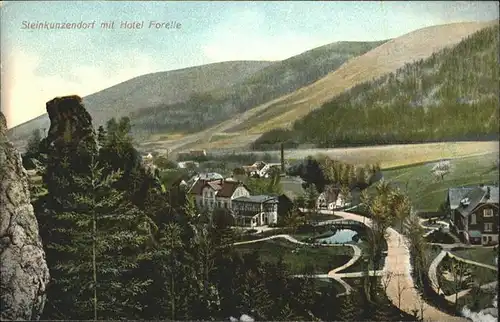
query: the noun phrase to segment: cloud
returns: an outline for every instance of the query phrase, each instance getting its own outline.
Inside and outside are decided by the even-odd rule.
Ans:
[[[41,75],[36,71],[43,62],[43,58],[29,52],[17,49],[2,57],[2,75],[1,102],[2,110],[6,117],[9,128],[29,120],[40,115],[45,112],[45,103],[54,97],[72,94],[85,96],[112,86],[137,76],[157,71],[158,69],[148,56],[136,51],[132,51],[112,56],[115,64],[100,64],[100,66],[93,66],[77,65],[71,69],[69,73],[50,75]],[[125,67],[111,68],[112,65]]]
[[[305,51],[325,44],[325,39],[318,39],[311,35],[300,34],[296,32],[280,30],[281,32],[271,30],[272,22],[266,20],[265,15],[257,11],[244,10],[233,14],[233,16],[216,26],[205,39],[209,40],[201,46],[206,57],[214,62],[233,60],[282,60]]]

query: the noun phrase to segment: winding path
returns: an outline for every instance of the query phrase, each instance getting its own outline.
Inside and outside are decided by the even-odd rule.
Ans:
[[[291,236],[287,234],[281,234],[279,235],[275,235],[259,239],[239,242],[233,243],[234,246],[249,244],[280,238],[285,239],[290,242],[301,245],[313,246],[334,247],[347,246],[352,248],[354,252],[350,260],[346,263],[338,267],[333,269],[326,274],[317,274],[312,276],[315,278],[331,278],[335,280],[341,284],[345,288],[346,292],[336,295],[341,296],[348,294],[352,291],[352,287],[349,284],[342,280],[342,277],[359,277],[355,274],[362,274],[365,272],[343,273],[336,273],[349,267],[359,260],[362,254],[361,249],[357,245],[349,244],[334,244],[308,243],[299,241]],[[294,277],[306,277],[303,275],[294,275]]]
[[[426,237],[432,233],[440,229],[440,227],[436,227],[428,226],[424,225],[424,222],[428,221],[430,219],[420,219],[420,221],[419,223],[422,228],[427,229],[431,229],[422,236],[425,237]],[[439,220],[435,222],[445,227],[449,229],[449,223],[442,221]],[[457,238],[456,237],[452,235],[450,236],[455,237],[454,239],[455,239]]]
[[[410,257],[409,251],[406,245],[406,238],[392,228],[388,228],[387,233],[388,235],[387,240],[388,250],[385,262],[384,270],[388,287],[386,290],[388,297],[397,308],[401,302],[400,310],[412,314],[412,310],[416,309],[420,312],[423,307],[423,320],[428,321],[468,321],[463,317],[453,316],[439,310],[434,307],[429,305],[425,301],[417,291],[410,273],[411,272]],[[364,221],[367,226],[371,227],[372,223],[371,219],[366,217],[346,212],[336,211],[335,214],[346,219],[355,220],[360,222]],[[392,278],[395,276],[399,278]]]
[[[444,294],[444,292],[440,289],[439,282],[437,276],[437,268],[448,252],[443,250],[434,258],[429,267],[428,273],[429,281],[430,279],[432,289],[438,294]]]
[[[439,281],[437,275],[437,268],[441,262],[446,256],[448,254],[452,258],[470,264],[498,271],[498,267],[478,262],[465,259],[457,256],[453,254],[447,250],[443,249],[434,259],[429,267],[428,275],[431,282],[431,286],[436,293],[445,295],[444,293],[440,288]],[[480,286],[481,289],[486,289],[494,287],[497,285],[497,281],[489,283]],[[444,297],[449,302],[455,303],[456,298],[456,294],[452,294]],[[473,289],[471,288],[458,292],[458,298],[464,296],[470,292]]]
[[[486,284],[480,286],[481,289],[488,289],[496,287],[496,286],[498,283],[498,281],[496,281]],[[473,289],[471,288],[463,290],[459,292],[458,293],[458,298],[460,298],[466,295]],[[450,302],[455,304],[456,294],[451,294],[453,295],[446,296],[445,299]]]
[[[448,253],[450,257],[463,262],[474,265],[486,268],[493,270],[498,271],[498,267],[496,266],[486,264],[470,260],[462,258],[453,254],[453,253],[448,252]]]

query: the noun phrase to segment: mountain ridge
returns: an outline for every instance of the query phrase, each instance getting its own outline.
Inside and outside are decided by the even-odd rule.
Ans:
[[[286,97],[281,101],[281,105],[301,105],[293,110],[298,113],[296,118],[290,110],[286,114],[267,119],[264,124],[253,127],[246,126],[237,130],[247,130],[252,134],[260,133],[272,124],[273,128],[280,126],[290,126],[292,121],[305,115],[342,91],[369,79],[374,79],[402,67],[405,63],[428,57],[433,53],[446,47],[456,44],[464,38],[472,33],[497,22],[477,22],[455,23],[427,27],[419,29],[389,41],[371,51],[352,60],[324,78],[309,86],[291,94],[297,97]],[[311,109],[303,108],[301,112],[299,107],[304,107],[305,103],[314,105]],[[383,61],[384,56],[392,56],[393,61]],[[307,95],[312,86],[316,87],[311,94]],[[366,65],[374,67],[367,69]],[[331,90],[333,85],[336,90]],[[439,42],[435,44],[438,37]],[[420,44],[425,42],[425,46]]]
[[[500,73],[498,52],[500,27],[497,23],[471,34],[454,46],[446,47],[426,58],[406,64],[395,72],[387,74],[379,78],[359,84],[337,96],[303,118],[294,122],[291,130],[277,129],[264,133],[254,144],[254,148],[265,149],[284,141],[302,144],[307,143],[322,147],[412,143],[447,141],[486,140],[498,140],[498,87],[500,83]]]
[[[498,21],[488,21],[486,22],[474,22],[456,23],[426,27],[391,40],[363,55],[357,57],[347,62],[337,70],[307,87],[302,88],[297,91],[281,97],[236,116],[225,124],[218,125],[213,128],[210,135],[205,134],[195,138],[185,138],[185,147],[236,148],[248,145],[263,133],[274,128],[286,128],[292,125],[293,121],[304,117],[315,108],[319,108],[323,103],[356,85],[361,84],[363,79],[373,79],[387,74],[386,69],[393,71],[409,62],[416,61],[415,57],[428,57],[433,53],[442,49],[455,45],[471,34],[488,26],[498,25]],[[378,58],[383,57],[380,52],[390,52],[387,47],[393,47],[399,43],[407,43],[417,49],[424,47],[418,56],[402,52],[396,52],[397,63],[395,67],[383,61],[379,63],[387,65],[381,70],[377,71],[376,75],[370,75],[374,72],[367,67],[381,68],[377,64]],[[318,83],[322,85],[317,92],[328,91],[328,95],[324,96],[313,108],[306,105],[300,96],[310,88],[318,85]],[[438,35],[439,42],[422,45],[418,38],[418,34],[425,40],[428,34]],[[368,56],[368,62],[363,65],[353,66],[353,61],[366,60]],[[221,137],[225,136],[229,138],[211,142],[211,138],[215,136]],[[182,149],[182,144],[175,143],[175,148]],[[327,81],[329,77],[330,87],[324,85]],[[354,80],[346,84],[345,79]],[[290,99],[299,96],[294,102]]]
[[[136,130],[141,128],[161,132],[183,132],[198,131],[229,119],[235,114],[242,112],[257,105],[271,100],[293,91],[313,82],[339,67],[347,60],[364,53],[386,41],[371,42],[337,42],[321,46],[281,61],[277,62],[258,71],[247,79],[238,84],[208,92],[203,93],[181,103],[168,106],[164,104],[144,110],[134,112],[133,117]]]
[[[246,61],[237,60],[233,61],[213,63],[166,71],[156,72],[138,76],[83,97],[85,105],[91,114],[97,126],[104,123],[113,116],[125,116],[131,108],[140,109],[142,100],[149,95],[154,99],[162,99],[173,103],[187,98],[194,93],[207,90],[211,90],[239,82],[257,71],[274,63],[273,61]],[[49,122],[47,112],[33,119],[8,129],[8,136],[14,140],[21,136],[29,135],[33,129],[48,128]]]
[[[258,73],[262,70],[281,63],[276,70],[280,70],[280,66],[284,67],[281,74],[285,74],[287,65],[282,62],[300,64],[304,61],[314,61],[306,58],[315,55],[319,66],[310,73],[318,72],[325,73],[341,65],[345,57],[354,56],[346,50],[341,46],[351,43],[358,44],[362,53],[370,49],[373,45],[364,50],[365,43],[357,42],[338,42],[303,51],[304,52],[281,61],[264,62],[258,61],[249,61],[260,66],[258,66],[245,75],[241,73],[236,73],[240,76],[237,80],[227,81],[224,85],[218,78],[219,86],[206,87],[198,91],[192,91],[183,96],[174,94],[172,98],[162,100],[163,103],[159,110],[177,105],[182,106],[183,102],[203,101],[205,97],[214,93],[224,94],[225,89],[235,86],[254,76],[248,84],[239,86],[247,91],[247,97],[253,95],[252,88],[258,87],[263,88],[259,82],[266,85],[267,77],[282,80],[277,76],[269,75],[269,73]],[[141,106],[137,107],[130,98],[131,92],[137,92],[141,82],[145,83],[147,79],[153,79],[158,76],[162,77],[166,73],[170,75],[183,72],[212,66],[234,64],[239,62],[247,63],[248,61],[231,61],[190,67],[172,71],[153,73],[139,76],[84,97],[84,103],[92,116],[97,127],[111,117],[131,116],[136,129],[139,121],[133,114],[141,113]],[[17,141],[18,145],[30,135],[33,129],[39,129],[48,128],[48,118],[46,113],[34,119],[11,128],[8,134],[12,141]],[[233,91],[229,98],[225,97],[226,105],[230,105],[233,97],[242,96]],[[143,109],[154,108],[154,98],[150,97],[148,106],[142,106]],[[177,88],[183,88],[182,84],[178,83],[173,87],[175,94],[179,94]],[[333,48],[340,55],[345,55],[337,59],[334,54],[330,53]],[[156,120],[157,116],[150,113],[150,117]],[[134,110],[126,107],[123,105],[134,106]],[[191,75],[191,78],[198,79],[197,75]],[[292,78],[289,83],[293,83],[296,79]],[[187,121],[193,120],[190,115]],[[146,124],[146,128],[150,128],[150,124]],[[138,97],[144,101],[145,97]],[[272,92],[272,87],[267,93]],[[328,64],[322,64],[326,60]],[[280,92],[274,95],[279,96]],[[330,56],[334,58],[328,60]]]

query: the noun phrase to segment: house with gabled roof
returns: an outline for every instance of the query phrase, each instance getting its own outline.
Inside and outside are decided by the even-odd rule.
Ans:
[[[286,177],[281,178],[280,182],[284,194],[293,201],[297,199],[299,197],[304,195],[305,194],[305,190],[303,186],[305,182],[304,180],[299,177],[288,176],[284,176]]]
[[[246,186],[241,182],[236,180],[224,179],[210,180],[198,179],[191,188],[188,193],[193,196],[199,209],[206,209],[211,211],[216,208],[221,208],[232,209],[232,201],[236,198],[250,195],[250,193]]]
[[[252,164],[253,165],[246,166],[242,166],[242,168],[248,176],[260,176],[260,170],[264,168],[266,165],[267,164],[263,161],[257,161]]]
[[[454,231],[467,242],[475,244],[491,244],[498,243],[499,221],[499,190],[498,186],[486,186],[482,185],[477,187],[469,187],[449,188],[446,203],[450,218],[450,222]]]

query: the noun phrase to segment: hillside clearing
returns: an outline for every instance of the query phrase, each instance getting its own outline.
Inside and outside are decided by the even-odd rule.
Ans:
[[[448,188],[462,186],[485,184],[492,184],[498,181],[499,174],[498,161],[499,156],[498,151],[454,159],[450,160],[451,166],[451,171],[442,180],[433,175],[431,171],[434,164],[430,163],[394,169],[383,170],[383,175],[384,179],[391,183],[396,185],[403,189],[408,189],[408,193],[413,204],[417,210],[424,211],[436,211],[445,200]]]

